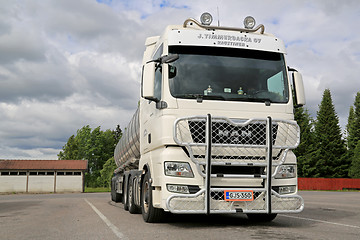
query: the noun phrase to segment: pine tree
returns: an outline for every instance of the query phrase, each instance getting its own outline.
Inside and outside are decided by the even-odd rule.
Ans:
[[[119,124],[115,127],[117,128],[113,131],[115,139],[115,143],[116,145],[122,136],[122,131]]]
[[[358,162],[359,154],[360,149],[357,149],[357,145],[359,145],[360,139],[360,92],[358,92],[355,98],[354,104],[355,105],[350,107],[350,110],[348,119],[348,123],[346,127],[347,131],[347,144],[348,150],[346,158],[351,164],[349,171],[349,175],[350,177],[354,177],[358,176],[359,177],[360,176],[355,173],[360,170],[358,166],[360,164],[356,162]],[[358,154],[357,156],[355,155]]]
[[[293,151],[297,157],[298,165],[297,164],[298,172],[298,177],[311,177],[314,170],[314,164],[310,161],[312,160],[311,155],[314,151],[315,148],[314,143],[313,120],[310,116],[306,108],[295,108],[295,119],[300,128],[300,143],[298,147]]]
[[[315,173],[314,177],[347,177],[348,175],[349,162],[344,159],[344,155],[346,151],[344,140],[342,138],[341,129],[339,125],[339,120],[334,107],[331,96],[331,93],[329,89],[325,89],[323,95],[322,100],[319,106],[319,110],[317,113],[317,119],[315,123],[316,149],[313,155],[313,159],[315,162]]]
[[[349,172],[349,176],[353,178],[360,178],[360,141],[358,141],[358,143],[355,148],[354,150],[354,154],[352,158],[351,166]]]
[[[347,148],[350,149],[350,145],[349,147],[351,140],[349,139],[353,136],[350,136],[350,132],[351,132],[353,127],[355,115],[354,108],[353,106],[350,106],[348,121],[347,125],[346,126],[346,138]]]
[[[360,92],[358,92],[355,98],[354,104],[355,105],[350,107],[350,109],[347,127],[347,135],[348,133],[347,140],[347,144],[350,151],[352,152],[355,148],[357,144],[360,139]]]
[[[358,141],[358,143],[355,148],[354,151],[354,153],[352,157],[352,161],[351,166],[349,170],[349,176],[353,178],[360,178],[360,141]]]

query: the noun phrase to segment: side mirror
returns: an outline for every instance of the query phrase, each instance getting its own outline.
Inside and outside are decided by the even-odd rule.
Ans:
[[[149,62],[145,64],[143,68],[142,81],[142,97],[146,99],[154,101],[158,101],[154,96],[154,90],[155,78],[155,74],[156,62]]]
[[[302,76],[299,72],[295,71],[294,71],[292,75],[293,77],[293,82],[295,95],[296,103],[296,107],[300,107],[306,104],[305,94],[303,82]]]

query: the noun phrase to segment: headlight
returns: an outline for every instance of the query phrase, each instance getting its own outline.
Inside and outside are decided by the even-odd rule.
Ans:
[[[165,175],[170,176],[183,177],[187,177],[191,178],[194,177],[192,170],[189,164],[190,163],[180,162],[165,162],[164,165],[165,171]]]
[[[292,178],[296,177],[296,165],[281,165],[278,169],[277,174],[276,172],[275,178],[279,179],[284,178]]]

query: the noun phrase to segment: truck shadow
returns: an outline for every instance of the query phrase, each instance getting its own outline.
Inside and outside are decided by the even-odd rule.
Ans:
[[[298,219],[288,218],[279,214],[276,219],[270,222],[262,222],[249,220],[245,214],[220,214],[205,216],[207,215],[183,215],[167,214],[167,218],[163,223],[169,224],[175,227],[192,229],[201,228],[218,228],[235,227],[233,226],[240,227],[238,226],[247,227],[252,227],[261,226],[287,228],[287,227],[304,228],[311,226],[314,223]]]
[[[310,220],[315,217],[309,213],[315,213],[315,216],[323,216],[324,221],[331,219],[331,221],[336,221],[336,219],[341,219],[354,216],[356,213],[345,211],[338,211],[334,209],[320,208],[311,208],[307,207],[301,214],[279,214],[272,222],[262,222],[250,220],[247,218],[246,214],[215,214],[207,216],[208,215],[192,214],[177,214],[165,213],[165,217],[162,222],[154,224],[166,225],[166,224],[176,228],[197,229],[224,228],[238,227],[247,228],[259,227],[259,230],[261,227],[270,228],[294,228],[299,229],[313,227],[319,222]],[[110,201],[107,203],[124,211],[123,204]],[[307,216],[312,216],[308,219],[306,219]],[[138,214],[140,218],[142,214]]]

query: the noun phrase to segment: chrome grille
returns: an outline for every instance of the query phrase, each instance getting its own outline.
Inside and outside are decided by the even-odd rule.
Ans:
[[[236,126],[232,125],[225,121],[212,122],[212,143],[217,144],[231,144],[254,145],[266,145],[266,124],[263,122],[256,122],[243,126]],[[205,135],[206,129],[204,121],[188,121],[189,129],[194,143],[205,143]],[[273,144],[275,143],[277,132],[278,126],[277,124],[273,124]]]

